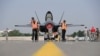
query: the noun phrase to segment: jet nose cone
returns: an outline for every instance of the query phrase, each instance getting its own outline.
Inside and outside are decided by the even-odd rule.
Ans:
[[[45,21],[49,20],[53,20],[53,17],[51,11],[49,11],[46,13],[45,20]]]

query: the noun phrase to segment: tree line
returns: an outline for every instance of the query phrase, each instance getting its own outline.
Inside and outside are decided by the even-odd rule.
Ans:
[[[31,36],[33,34],[29,33],[22,33],[18,30],[14,30],[7,33],[9,34],[7,35],[12,36]],[[84,35],[84,31],[78,30],[80,31],[74,32],[71,34],[69,35],[72,37],[78,36],[79,37],[83,37]],[[41,35],[40,33],[39,35]]]
[[[33,34],[27,33],[22,33],[18,30],[15,30],[8,32],[8,36],[31,36]]]
[[[80,30],[76,32],[74,32],[70,35],[73,37],[77,36],[80,37],[86,36],[84,34],[84,33],[85,32]]]

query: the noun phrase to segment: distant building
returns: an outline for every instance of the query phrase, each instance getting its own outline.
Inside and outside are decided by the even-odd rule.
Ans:
[[[5,36],[5,30],[1,30],[3,31],[0,31],[0,37]],[[8,30],[8,32],[9,32],[14,30]]]
[[[0,31],[0,37],[3,36],[4,32],[5,31]]]

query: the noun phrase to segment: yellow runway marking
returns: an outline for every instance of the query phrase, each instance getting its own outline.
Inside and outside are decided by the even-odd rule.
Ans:
[[[32,55],[35,56],[64,56],[63,52],[52,42],[48,42],[41,47],[43,48],[41,48],[34,54]]]

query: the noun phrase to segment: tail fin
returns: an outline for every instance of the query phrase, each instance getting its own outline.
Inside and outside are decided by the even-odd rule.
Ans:
[[[35,14],[38,20],[39,25],[40,23],[40,21],[36,12],[35,10]]]
[[[61,17],[61,18],[59,22],[59,24],[60,24],[64,14],[64,10]]]

